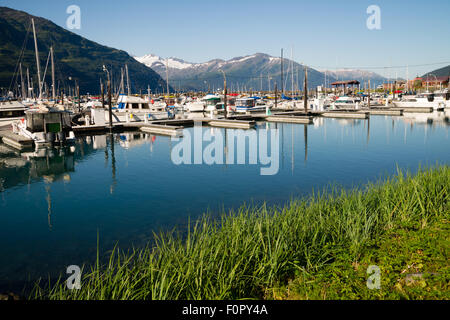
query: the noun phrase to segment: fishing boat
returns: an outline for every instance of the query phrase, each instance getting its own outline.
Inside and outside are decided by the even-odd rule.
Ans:
[[[221,102],[221,98],[219,96],[215,95],[208,95],[203,98],[203,101],[205,101],[205,111],[209,112],[223,110],[223,104],[219,103]]]
[[[256,104],[256,100],[253,98],[240,98],[236,100],[235,112],[240,112],[259,111],[264,111],[266,107],[265,105],[261,105],[257,106]]]
[[[233,112],[235,109],[236,102],[236,98],[233,96],[229,97],[227,97],[227,112]],[[225,103],[225,99],[222,95],[221,100],[221,102],[217,104],[218,113],[219,112],[223,112],[224,110]]]
[[[205,102],[195,97],[193,99],[189,99],[192,101],[187,101],[184,107],[184,109],[190,112],[204,112],[205,108]]]
[[[174,113],[167,109],[163,111],[162,108],[157,107],[149,101],[140,97],[132,96],[121,94],[117,102],[117,106],[113,108],[113,122],[132,122],[149,120],[153,120],[170,119],[174,117]],[[108,111],[106,112],[104,117],[109,117]]]
[[[202,101],[193,101],[186,104],[185,109],[190,112],[204,112],[205,107],[205,103]]]
[[[169,108],[174,109],[178,107],[176,99],[174,96],[166,96],[164,100],[165,103],[167,108]]]
[[[4,101],[0,102],[0,127],[9,125],[13,123],[13,122],[22,118],[25,116],[25,112],[28,108],[20,102],[19,101],[15,101],[7,100],[8,101]]]
[[[13,127],[13,133],[26,137],[34,141],[36,147],[42,147],[51,146],[55,144],[60,144],[73,143],[75,140],[75,136],[72,130],[72,114],[67,111],[63,111],[42,105],[38,108],[25,111],[25,117],[12,123]]]
[[[339,96],[335,101],[331,103],[331,108],[334,109],[359,109],[361,103],[361,99],[359,97]]]
[[[404,96],[401,100],[397,101],[393,101],[394,107],[407,108],[424,108],[429,107],[434,109],[432,110],[439,110],[445,108],[447,101],[442,97],[436,98],[433,93],[423,93],[415,96]]]
[[[166,111],[167,104],[165,102],[163,97],[160,97],[156,98],[149,98],[149,101],[151,105],[151,109],[154,111],[158,111],[161,112]]]
[[[83,105],[83,109],[85,110],[89,110],[93,108],[99,108],[103,106],[101,101],[100,101],[96,99],[92,99]]]
[[[445,105],[446,108],[450,108],[450,93],[447,88],[444,90],[435,91],[433,94],[436,101],[441,102]]]

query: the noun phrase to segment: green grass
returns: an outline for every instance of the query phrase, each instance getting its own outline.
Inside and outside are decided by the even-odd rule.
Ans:
[[[84,270],[80,290],[68,290],[63,279],[52,285],[38,284],[30,297],[36,299],[259,299],[285,298],[289,299],[358,298],[420,298],[424,295],[404,291],[398,272],[410,263],[417,269],[416,256],[400,258],[400,252],[405,254],[414,249],[433,255],[446,260],[448,249],[448,235],[450,166],[441,166],[431,169],[421,169],[414,175],[400,172],[395,176],[359,189],[348,190],[333,188],[321,194],[313,194],[309,198],[294,200],[282,208],[261,206],[257,208],[242,207],[238,212],[232,212],[218,220],[212,220],[206,216],[198,221],[184,234],[174,232],[155,235],[154,246],[125,252],[114,249],[107,264],[101,264],[99,258],[95,265]],[[432,288],[436,287],[433,297],[446,298],[448,268],[440,270],[441,263],[432,258],[428,272],[435,272]],[[364,268],[370,264],[378,264],[382,270],[382,290],[369,290],[365,286],[367,276]],[[428,236],[435,228],[441,230],[435,243]],[[397,233],[402,245],[394,246]]]
[[[450,299],[449,291],[450,271],[449,265],[450,225],[448,220],[442,219],[434,220],[423,229],[416,225],[403,224],[368,242],[357,259],[348,256],[345,251],[337,255],[336,259],[330,264],[315,272],[304,270],[299,270],[294,278],[287,285],[273,288],[266,298],[273,299],[287,299],[291,300],[304,299],[434,299]],[[380,269],[380,279],[381,285],[379,290],[371,290],[367,288],[366,282],[368,277],[367,270],[370,265],[377,265]]]

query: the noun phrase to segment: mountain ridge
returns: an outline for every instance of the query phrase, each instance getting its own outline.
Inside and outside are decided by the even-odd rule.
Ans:
[[[149,54],[139,57],[133,57],[138,61],[145,64],[150,67],[158,73],[164,78],[166,77],[166,64],[168,64],[169,76],[169,82],[176,88],[187,90],[209,90],[211,87],[216,88],[223,88],[223,76],[220,70],[225,72],[229,89],[238,89],[242,88],[255,90],[273,90],[276,82],[279,90],[281,90],[281,57],[274,57],[264,53],[256,53],[251,55],[234,57],[228,60],[218,59],[214,59],[201,63],[191,63],[179,58],[172,57],[165,59],[153,54]],[[304,70],[304,66],[285,58],[283,71],[284,85],[285,90],[293,90],[303,89]],[[308,85],[311,89],[318,85],[324,85],[325,81],[325,75],[315,69],[308,67]],[[327,83],[336,80],[332,77],[328,77]],[[294,86],[292,86],[292,76],[294,76]]]
[[[437,77],[441,77],[450,76],[450,65],[437,69],[434,70],[424,74],[422,77],[422,78],[433,75]]]
[[[54,52],[56,69],[57,87],[63,88],[66,93],[69,87],[75,84],[68,78],[77,79],[80,87],[80,93],[90,92],[95,94],[100,92],[100,79],[106,79],[106,75],[102,68],[103,64],[111,71],[113,87],[118,87],[121,70],[127,63],[130,75],[132,91],[137,92],[141,90],[147,90],[147,85],[153,90],[166,87],[165,81],[153,70],[138,62],[125,51],[102,45],[67,30],[44,18],[31,15],[23,11],[16,10],[6,7],[0,7],[0,27],[2,31],[0,35],[0,86],[11,89],[17,83],[17,79],[12,83],[22,48],[24,49],[22,64],[25,71],[28,66],[35,87],[37,88],[37,73],[33,37],[30,27],[31,17],[35,20],[37,38],[41,68],[41,78],[43,76],[50,46],[54,45]],[[50,65],[44,80],[50,85]],[[23,46],[25,38],[28,38],[24,47]]]

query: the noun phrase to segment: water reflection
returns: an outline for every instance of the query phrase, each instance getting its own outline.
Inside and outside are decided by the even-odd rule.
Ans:
[[[82,264],[88,259],[96,256],[98,230],[102,250],[109,250],[118,242],[124,247],[145,243],[158,228],[170,229],[195,218],[208,211],[217,212],[238,207],[244,203],[258,203],[266,201],[270,204],[282,204],[294,196],[303,195],[334,182],[347,187],[373,180],[386,173],[394,173],[397,167],[414,169],[423,164],[450,161],[448,136],[449,120],[448,113],[437,113],[422,115],[407,114],[403,117],[373,116],[366,120],[314,118],[311,125],[258,122],[255,132],[279,129],[280,171],[274,176],[261,176],[259,166],[250,165],[247,156],[245,165],[218,164],[176,165],[172,162],[171,153],[178,143],[168,137],[134,132],[79,137],[73,148],[44,149],[31,152],[19,152],[0,143],[0,255],[7,264],[0,264],[0,288],[4,279],[25,279],[29,271],[43,272],[45,277],[49,268],[60,271],[69,264]],[[228,141],[237,131],[233,129],[203,127],[203,132],[222,139],[225,158],[237,152]]]
[[[406,113],[402,116],[397,116],[393,117],[392,116],[393,120],[398,120],[411,125],[412,128],[415,125],[426,125],[430,127],[448,127],[450,124],[450,109],[443,111],[435,111],[431,113]]]
[[[74,149],[69,148],[49,149],[42,149],[31,152],[20,152],[8,147],[5,145],[0,145],[0,175],[2,183],[2,190],[25,184],[29,184],[37,180],[44,179],[50,184],[56,181],[63,180],[70,181],[70,172],[73,172],[75,167]]]
[[[148,144],[152,153],[157,136],[151,134],[139,132],[128,132],[119,134],[86,136],[78,139],[76,146],[53,149],[41,149],[31,152],[20,152],[0,143],[0,192],[13,187],[31,183],[44,179],[48,185],[61,180],[70,183],[70,173],[75,171],[75,163],[84,159],[99,150],[104,150],[105,167],[111,165],[111,179],[110,192],[114,193],[115,186],[117,185],[115,148],[116,144],[126,150]],[[450,125],[450,110],[440,112],[426,113],[406,113],[402,116],[384,117],[391,125],[391,129],[386,128],[386,140],[388,144],[391,133],[395,135],[399,123],[404,123],[403,130],[403,142],[407,144],[407,129],[413,132],[415,126],[424,127],[424,138],[427,139],[428,130],[439,127],[443,127],[447,129]],[[295,156],[294,148],[300,140],[296,141],[295,127],[303,126],[304,164],[308,162],[308,125],[291,125],[290,142],[285,137],[285,130],[288,126],[277,123],[262,122],[257,124],[257,129],[270,130],[271,126],[281,130],[281,155],[284,161],[286,143],[290,143],[291,166],[291,171],[294,172]],[[342,140],[346,129],[353,130],[357,127],[363,125],[366,130],[366,144],[369,145],[373,117],[365,120],[355,119],[328,119],[328,127],[333,122],[342,127],[340,131]],[[324,143],[327,139],[327,126],[324,118],[315,118],[311,127],[316,130],[321,128]],[[213,137],[221,129],[224,134],[224,155],[228,155],[227,135],[236,129],[207,128]],[[169,138],[169,150],[173,147]]]
[[[149,146],[150,153],[152,152],[158,136],[140,132],[127,132],[118,134],[86,136],[79,138],[75,146],[50,149],[41,149],[30,152],[21,152],[0,143],[0,193],[10,188],[43,180],[48,185],[61,180],[70,183],[71,173],[75,171],[75,165],[97,152],[103,150],[105,162],[105,167],[111,166],[111,179],[110,192],[113,193],[117,182],[115,147],[117,145],[126,150],[145,145]],[[287,152],[285,144],[289,142],[291,161],[291,171],[294,172],[295,156],[294,147],[303,140],[304,153],[303,157],[305,165],[308,161],[308,127],[322,131],[322,138],[325,143],[328,135],[327,128],[334,122],[340,127],[341,139],[349,132],[355,133],[355,128],[362,126],[366,129],[366,144],[369,144],[371,136],[371,122],[384,116],[373,116],[367,120],[353,119],[335,119],[313,118],[313,125],[284,125],[277,123],[262,122],[257,124],[257,130],[275,128],[281,131],[281,154],[284,163],[284,157]],[[406,113],[402,116],[383,117],[390,123],[390,131],[386,125],[386,140],[388,144],[391,134],[396,135],[398,126],[403,122],[403,143],[407,144],[407,128],[412,133],[415,126],[424,127],[424,137],[426,141],[429,130],[440,127],[445,128],[447,133],[450,125],[450,110],[430,113]],[[213,137],[217,136],[217,132],[223,132],[223,150],[226,157],[229,151],[227,135],[231,132],[235,133],[237,129],[205,128],[203,130],[210,130]],[[296,128],[303,126],[303,138],[296,140]],[[285,129],[290,129],[290,141],[285,135]],[[169,138],[163,137],[169,144],[169,151],[173,146]]]

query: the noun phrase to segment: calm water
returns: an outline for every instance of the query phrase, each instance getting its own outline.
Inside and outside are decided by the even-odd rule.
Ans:
[[[396,172],[396,165],[414,170],[421,164],[450,163],[449,114],[440,113],[426,116],[395,117],[373,116],[368,120],[315,119],[314,125],[269,124],[260,123],[256,130],[279,129],[279,172],[274,175],[260,175],[261,165],[214,164],[174,165],[171,159],[171,151],[179,143],[167,137],[135,133],[82,137],[74,147],[40,153],[20,153],[0,144],[0,291],[15,287],[28,279],[63,272],[69,264],[81,265],[94,259],[99,235],[101,252],[107,251],[118,241],[122,248],[141,245],[151,238],[152,230],[163,230],[185,225],[189,218],[194,219],[205,212],[217,213],[224,209],[236,208],[245,203],[266,201],[273,204],[283,204],[293,196],[308,194],[313,189],[336,183],[348,188]],[[233,130],[202,128],[217,137],[233,134]]]

